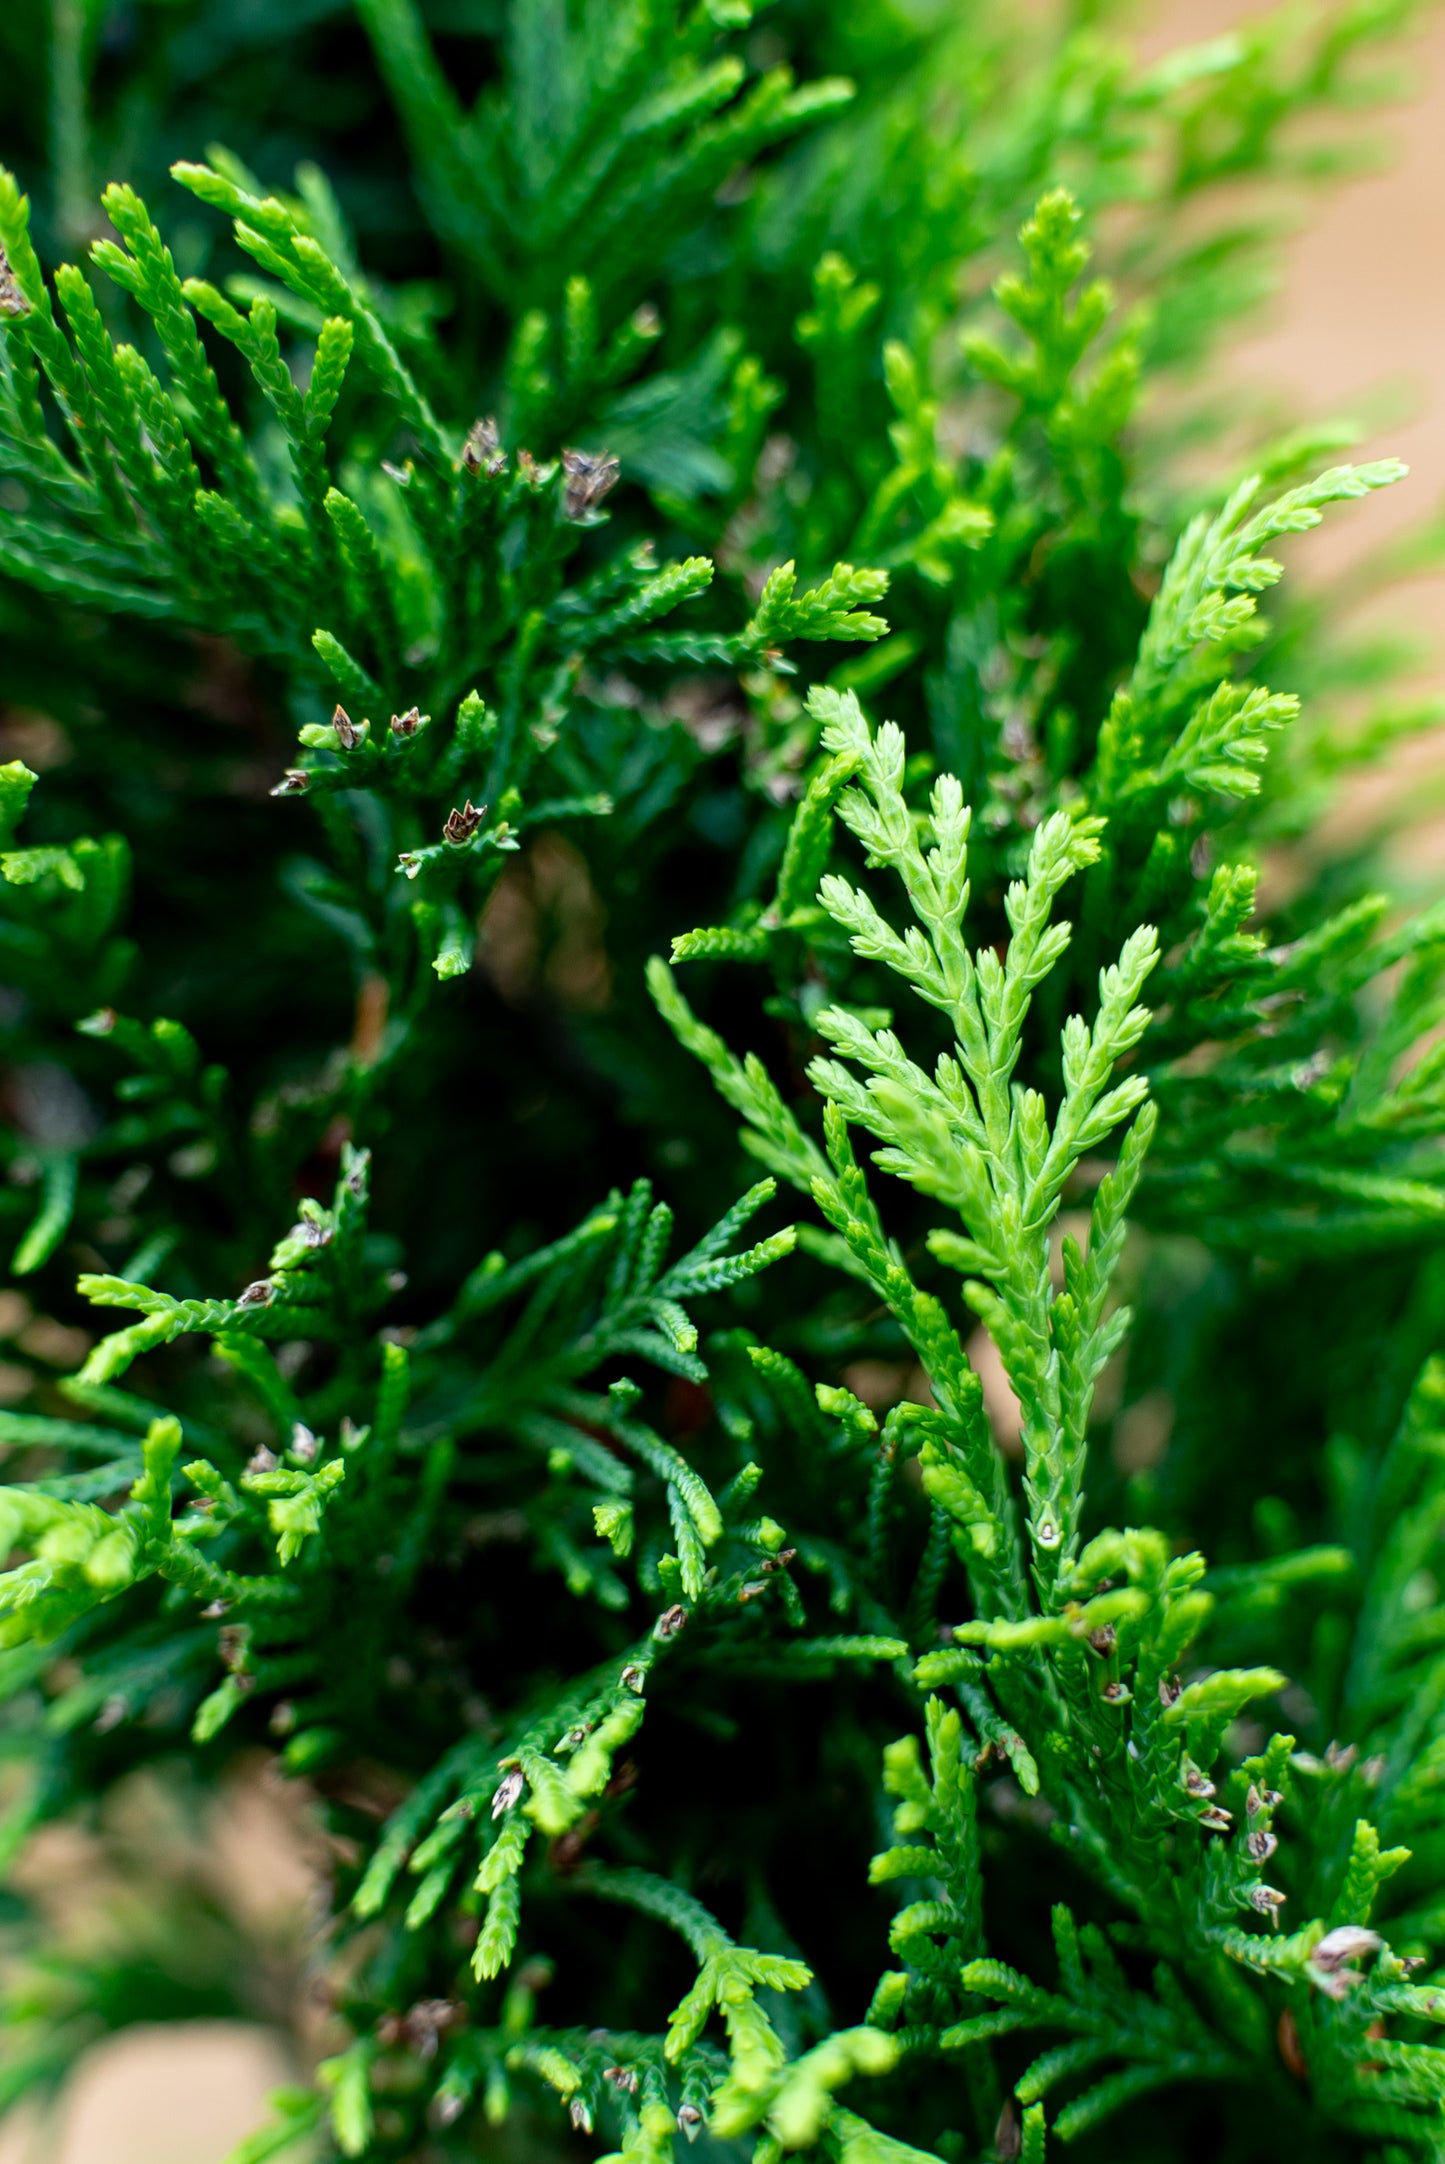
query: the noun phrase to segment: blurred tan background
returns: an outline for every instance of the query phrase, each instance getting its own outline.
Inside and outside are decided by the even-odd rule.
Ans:
[[[295,2077],[277,2040],[264,2030],[223,2022],[198,2022],[181,2029],[159,2026],[136,2029],[94,2050],[56,2117],[40,2123],[28,2114],[15,2113],[15,2125],[0,2137],[0,2156],[6,2164],[220,2164],[243,2138],[265,2121],[267,2093]]]
[[[1374,118],[1373,129],[1389,159],[1383,170],[1339,184],[1287,248],[1282,289],[1229,361],[1228,376],[1251,401],[1266,396],[1286,426],[1344,413],[1369,427],[1359,455],[1395,452],[1412,466],[1408,482],[1338,516],[1295,559],[1302,576],[1328,582],[1363,554],[1389,542],[1445,505],[1445,12],[1407,50],[1410,103]],[[44,2123],[16,2114],[0,2131],[0,2164],[217,2164],[264,2118],[266,2093],[294,2076],[281,2041],[262,2029],[199,2022],[186,2030],[137,2030],[96,2050],[60,2106]],[[260,1906],[299,1907],[296,1852],[277,1818],[262,1809],[248,1821],[218,1828],[216,1864],[251,1874]],[[1407,626],[1422,646],[1421,678],[1439,685],[1445,652],[1444,573],[1400,584],[1371,612]],[[1240,0],[1160,0],[1141,10],[1142,43],[1150,54],[1219,32],[1254,11]],[[1436,735],[1412,743],[1398,758],[1397,785],[1445,768],[1445,743]],[[1433,821],[1407,846],[1437,868],[1445,858],[1445,826]],[[83,1870],[83,1858],[53,1853],[48,1863],[57,1872]]]
[[[1285,246],[1281,289],[1230,352],[1225,371],[1248,399],[1267,398],[1286,427],[1343,414],[1367,426],[1366,438],[1351,456],[1397,455],[1412,468],[1408,479],[1325,525],[1292,560],[1309,576],[1325,578],[1430,517],[1445,503],[1445,14],[1436,6],[1424,28],[1391,61],[1405,86],[1405,101],[1361,120],[1360,131],[1380,152],[1377,169],[1340,183],[1316,202],[1305,227]],[[1236,0],[1141,0],[1138,44],[1149,56],[1220,33],[1264,9]],[[1429,643],[1438,681],[1445,576],[1396,587],[1387,612]]]
[[[1288,548],[1290,576],[1347,602],[1353,627],[1406,641],[1417,658],[1398,691],[1438,699],[1445,690],[1445,548],[1434,551],[1439,569],[1409,569],[1406,544],[1426,523],[1445,521],[1445,5],[1427,0],[1420,30],[1382,63],[1381,74],[1398,80],[1403,96],[1359,120],[1364,169],[1299,206],[1299,224],[1281,247],[1278,289],[1233,343],[1216,372],[1254,422],[1263,411],[1281,433],[1315,421],[1347,419],[1363,431],[1349,458],[1400,457],[1411,469],[1403,482],[1351,506]],[[1374,770],[1358,776],[1319,832],[1321,841],[1374,830],[1397,876],[1435,892],[1445,863],[1445,731],[1445,726],[1406,736]],[[1138,0],[1136,43],[1146,58],[1219,34],[1266,10],[1268,0]],[[1349,592],[1351,570],[1387,561],[1399,553],[1394,577],[1364,595]]]

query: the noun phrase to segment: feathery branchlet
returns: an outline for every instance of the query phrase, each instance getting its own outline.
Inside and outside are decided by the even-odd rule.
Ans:
[[[1238,191],[1296,182],[1396,7],[1294,9],[1163,65],[1135,68],[1066,6],[844,10],[858,84],[816,74],[840,27],[812,0],[748,25],[745,5],[473,9],[471,55],[420,0],[360,0],[317,97],[301,16],[275,33],[313,143],[294,181],[217,153],[147,187],[111,186],[84,265],[42,269],[20,185],[0,172],[0,545],[10,689],[0,770],[0,1222],[16,1286],[0,1296],[0,1707],[12,1843],[77,1817],[93,1850],[124,1837],[129,1942],[48,1943],[38,1904],[8,1911],[0,2059],[6,2101],[44,2096],[93,2036],[147,2007],[275,2019],[279,1953],[174,1848],[259,1763],[313,1829],[300,2058],[329,2054],[243,2153],[477,2157],[578,2136],[630,2164],[709,2156],[874,2164],[1084,2155],[1247,2164],[1264,2148],[1424,2164],[1440,2153],[1440,1770],[1445,1761],[1445,1300],[1445,919],[1395,893],[1370,841],[1306,833],[1340,774],[1419,721],[1282,581],[1289,538],[1399,476],[1393,462],[1339,463],[1327,429],[1262,444],[1245,478],[1212,487],[1149,428],[1261,268]],[[179,42],[147,13],[99,72],[56,31],[54,175],[36,170],[37,233],[80,232],[79,176],[174,140],[170,95],[225,112],[263,165],[269,141],[199,10]],[[1119,314],[1091,240],[1144,305]]]

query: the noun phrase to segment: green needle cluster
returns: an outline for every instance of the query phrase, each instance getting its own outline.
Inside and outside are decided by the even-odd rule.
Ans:
[[[0,1933],[0,2108],[49,2095],[108,2030],[219,2014],[292,2023],[301,2078],[232,2159],[726,2161],[857,2164],[1445,2162],[1445,909],[1324,818],[1343,788],[1440,709],[1398,695],[1399,661],[1287,586],[1273,547],[1403,474],[1327,426],[1225,452],[1205,363],[1268,269],[1266,209],[1354,155],[1357,109],[1406,6],[1326,0],[1139,67],[1106,5],[783,0],[179,0],[165,9],[19,0],[0,25],[18,174],[0,169],[0,1172],[0,1527]],[[287,1984],[234,1901],[180,1858],[258,1763],[309,1824],[315,1898]],[[26,1856],[51,1827],[105,1843],[144,1799],[107,1928],[68,1934]]]

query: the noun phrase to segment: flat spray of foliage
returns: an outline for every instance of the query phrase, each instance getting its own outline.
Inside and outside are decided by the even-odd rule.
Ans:
[[[232,2160],[821,2156],[842,2164],[1445,2157],[1445,1151],[1445,910],[1376,889],[1369,841],[1332,855],[1308,837],[1343,776],[1436,712],[1388,700],[1388,666],[1298,600],[1265,617],[1279,543],[1401,471],[1341,462],[1343,432],[1294,435],[1187,497],[1173,477],[1200,391],[1145,405],[1258,290],[1261,237],[1238,203],[1316,172],[1405,11],[1378,0],[1291,12],[1139,70],[1097,9],[649,0],[393,0],[130,10],[18,0],[0,35],[49,84],[49,141],[0,178],[0,628],[7,660],[0,948],[5,1103],[0,1650],[6,1861],[54,1821],[109,1839],[117,1798],[149,1797],[119,1930],[76,1939],[18,1892],[0,1918],[0,2106],[50,2091],[107,2028],[212,2013],[296,2019],[303,2078]],[[317,1910],[290,1986],[180,1850],[239,1767],[262,1761],[310,1815]],[[191,110],[224,120],[236,147],[155,171]]]

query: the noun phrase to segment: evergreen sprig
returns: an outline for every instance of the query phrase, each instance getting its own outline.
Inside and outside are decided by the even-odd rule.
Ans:
[[[1404,4],[1292,10],[1138,69],[1101,12],[624,1],[187,3],[113,21],[97,68],[98,11],[19,0],[0,22],[20,182],[0,175],[0,936],[3,1073],[0,1672],[7,1862],[57,1821],[123,1849],[128,1796],[198,1824],[235,1771],[265,1759],[323,1838],[302,2079],[232,2160],[599,2152],[667,2164],[698,2139],[757,2164],[1041,2164],[1058,2146],[1109,2159],[1441,2156],[1442,1420],[1445,919],[1362,844],[1300,851],[1263,902],[1259,866],[1306,835],[1339,780],[1430,714],[1378,694],[1379,662],[1291,594],[1273,548],[1404,469],[1339,463],[1344,429],[1255,443],[1244,470],[1186,490],[1148,387],[1206,352],[1256,287],[1265,245],[1237,198],[1322,169]],[[0,1926],[0,2106],[55,2088],[94,2037],[137,2020],[276,2013],[275,1964],[161,1831],[124,1851],[125,1907],[79,1930],[20,1887]]]

